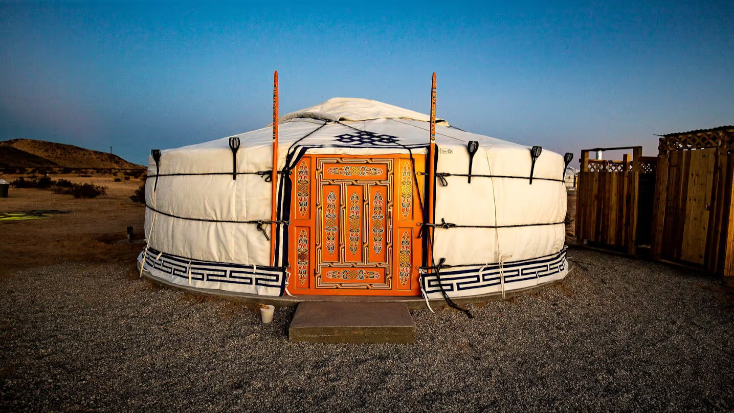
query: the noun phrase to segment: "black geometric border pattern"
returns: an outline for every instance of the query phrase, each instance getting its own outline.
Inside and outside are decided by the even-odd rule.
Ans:
[[[501,273],[504,273],[505,291],[525,287],[516,284],[528,281],[534,285],[549,281],[563,275],[568,269],[566,258],[566,247],[559,252],[550,256],[534,259],[504,263],[501,272],[499,264],[481,265],[442,270],[440,276],[445,291],[452,297],[478,295],[482,294],[478,289],[487,289],[501,285]],[[422,279],[422,286],[425,293],[429,295],[437,294],[440,298],[441,291],[437,276],[430,274],[425,274]]]
[[[248,265],[191,260],[165,253],[149,248],[146,255],[145,267],[151,274],[160,278],[161,274],[176,284],[188,284],[190,267],[190,280],[197,283],[197,287],[209,288],[205,285],[203,287],[200,283],[221,283],[225,287],[220,289],[247,292],[263,295],[280,295],[280,290],[283,283],[284,272],[275,270],[268,270],[252,265]],[[142,252],[138,259],[139,263],[146,251]],[[227,288],[228,284],[235,288]],[[270,291],[265,290],[270,288],[274,289]],[[150,270],[156,270],[157,274]],[[266,291],[270,294],[262,294]]]

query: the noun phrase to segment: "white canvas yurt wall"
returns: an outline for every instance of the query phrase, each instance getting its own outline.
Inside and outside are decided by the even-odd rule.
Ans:
[[[473,160],[472,175],[481,175],[468,184],[466,176],[442,175],[448,185],[436,184],[435,221],[475,227],[435,228],[433,254],[436,259],[444,258],[447,267],[440,273],[444,288],[450,297],[472,296],[528,287],[563,278],[567,272],[564,241],[565,237],[566,191],[563,181],[565,164],[562,155],[544,150],[535,163],[532,185],[529,181],[531,159],[529,147],[463,131],[439,120],[436,130],[439,174],[468,174],[468,141],[479,141],[479,148]],[[274,296],[283,295],[285,287],[283,241],[286,225],[280,227],[277,266],[270,264],[270,243],[254,221],[271,219],[271,184],[264,179],[265,172],[271,170],[272,131],[269,127],[237,135],[241,143],[236,159],[238,175],[234,180],[229,137],[194,145],[162,151],[159,165],[150,157],[146,190],[146,230],[148,246],[138,259],[150,276],[173,283],[198,288]],[[280,122],[278,169],[292,168],[294,160],[304,153],[318,154],[371,155],[412,152],[414,156],[425,156],[429,138],[429,116],[371,100],[335,98],[316,106],[284,116]],[[441,298],[437,279],[430,273],[421,279],[423,291],[431,298]]]

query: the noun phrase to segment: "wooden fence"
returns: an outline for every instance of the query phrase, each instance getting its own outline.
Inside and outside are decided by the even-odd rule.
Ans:
[[[734,162],[734,126],[708,130],[666,135],[660,139],[655,197],[655,209],[653,229],[652,254],[654,258],[696,265],[715,273],[734,276],[734,214],[732,210]]]
[[[643,168],[642,146],[621,148],[604,148],[585,150],[581,152],[581,167],[578,180],[576,221],[576,233],[577,241],[582,244],[586,241],[607,246],[623,248],[630,254],[636,254],[638,233],[638,213],[640,177]],[[632,160],[626,153],[621,161],[599,160],[589,160],[590,151],[624,150],[630,148],[633,152]]]

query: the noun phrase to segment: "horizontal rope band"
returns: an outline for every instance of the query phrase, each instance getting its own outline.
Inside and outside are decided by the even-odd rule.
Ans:
[[[272,170],[263,170],[265,171],[242,172],[238,172],[234,173],[230,172],[221,172],[199,173],[180,173],[164,174],[148,175],[147,178],[161,177],[176,176],[196,176],[219,175],[231,176],[234,175],[257,175],[265,178],[267,182],[270,182],[272,176]],[[278,171],[278,174],[290,174],[290,169]]]
[[[538,226],[544,226],[564,224],[566,223],[563,221],[551,223],[522,224],[508,225],[493,226],[475,225],[460,225],[452,223],[447,223],[443,217],[440,224],[436,223],[435,224],[429,223],[418,223],[415,225],[420,226],[438,228],[448,229],[453,228],[486,228],[490,229],[505,228],[525,227]]]
[[[187,220],[202,222],[223,223],[249,224],[253,224],[257,225],[257,229],[263,233],[267,240],[271,240],[270,239],[263,226],[267,224],[286,225],[290,225],[290,221],[282,221],[260,220],[237,221],[231,220],[217,220],[187,217],[183,217],[160,211],[146,204],[147,208],[156,213],[173,218]]]
[[[447,186],[448,182],[443,178],[451,176],[466,177],[471,176],[472,178],[476,177],[483,178],[494,178],[513,179],[517,179],[530,180],[530,177],[518,176],[493,175],[473,174],[461,174],[453,173],[437,172],[436,176],[440,179],[443,186]],[[561,179],[546,178],[532,177],[532,180],[540,180],[558,182],[565,182]]]

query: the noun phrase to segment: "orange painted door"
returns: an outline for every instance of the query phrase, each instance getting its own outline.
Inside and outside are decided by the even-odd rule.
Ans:
[[[375,157],[310,155],[303,158],[295,168],[290,234],[290,271],[289,290],[292,294],[341,295],[419,295],[418,272],[421,256],[421,241],[416,238],[419,230],[418,224],[422,219],[417,188],[422,188],[423,179],[421,174],[417,187],[413,179],[413,170],[409,156],[385,156]],[[423,159],[416,159],[416,171],[423,172]]]

